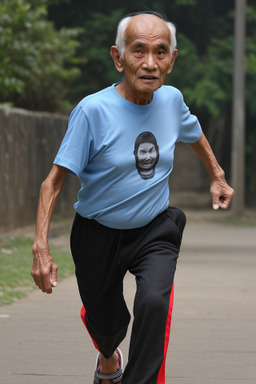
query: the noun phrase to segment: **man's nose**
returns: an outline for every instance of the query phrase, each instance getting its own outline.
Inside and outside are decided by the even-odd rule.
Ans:
[[[147,152],[145,155],[145,160],[147,160],[147,161],[152,159],[152,157],[150,153],[151,152]]]
[[[145,58],[142,68],[145,69],[152,70],[150,71],[157,69],[157,64],[155,58],[153,54],[148,54]]]

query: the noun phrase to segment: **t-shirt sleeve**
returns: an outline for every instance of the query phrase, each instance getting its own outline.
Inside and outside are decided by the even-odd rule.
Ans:
[[[193,143],[199,140],[201,136],[202,132],[202,130],[199,122],[196,116],[190,113],[190,111],[186,104],[185,103],[182,94],[180,94],[180,123],[179,136],[177,141],[180,141],[186,143]]]
[[[59,165],[66,168],[70,170],[70,172],[78,176],[85,168],[87,164],[89,159],[93,141],[92,135],[90,130],[88,121],[84,111],[79,105],[72,112],[69,119],[68,128],[65,135],[55,159],[54,160],[54,164]]]

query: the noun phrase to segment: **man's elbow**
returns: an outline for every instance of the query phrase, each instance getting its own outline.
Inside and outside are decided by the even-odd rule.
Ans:
[[[63,183],[56,181],[49,177],[47,177],[42,183],[41,185],[40,192],[41,195],[49,197],[51,196],[55,198],[57,198],[60,194],[62,190]]]
[[[66,176],[68,172],[68,169],[54,165],[51,170],[48,176],[43,182],[41,185],[41,192],[44,193],[48,194],[53,195],[56,197],[58,197],[62,190],[63,184]]]

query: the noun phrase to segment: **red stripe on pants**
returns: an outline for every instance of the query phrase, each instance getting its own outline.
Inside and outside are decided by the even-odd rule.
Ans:
[[[92,337],[93,336],[91,336],[86,324],[85,319],[86,310],[84,306],[82,306],[80,314],[81,314],[81,317],[84,324],[91,338],[96,349],[100,352],[100,350],[96,342]]]
[[[172,312],[173,308],[174,296],[174,282],[172,288],[170,295],[169,305],[169,309],[167,319],[165,334],[164,351],[164,356],[159,372],[157,382],[157,384],[165,384],[165,367],[167,351],[169,342],[171,326]]]

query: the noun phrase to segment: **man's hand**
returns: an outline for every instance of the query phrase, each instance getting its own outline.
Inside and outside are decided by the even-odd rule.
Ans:
[[[222,178],[218,178],[211,181],[211,186],[210,190],[212,197],[212,206],[214,210],[218,210],[219,208],[223,209],[227,209],[229,206],[232,198],[234,194],[234,191],[227,183],[224,176]]]
[[[52,287],[56,287],[58,279],[57,278],[57,272],[58,268],[53,259],[47,247],[43,249],[39,250],[39,248],[34,244],[32,249],[33,255],[33,263],[31,273],[36,285],[44,292],[48,294],[52,293]]]

